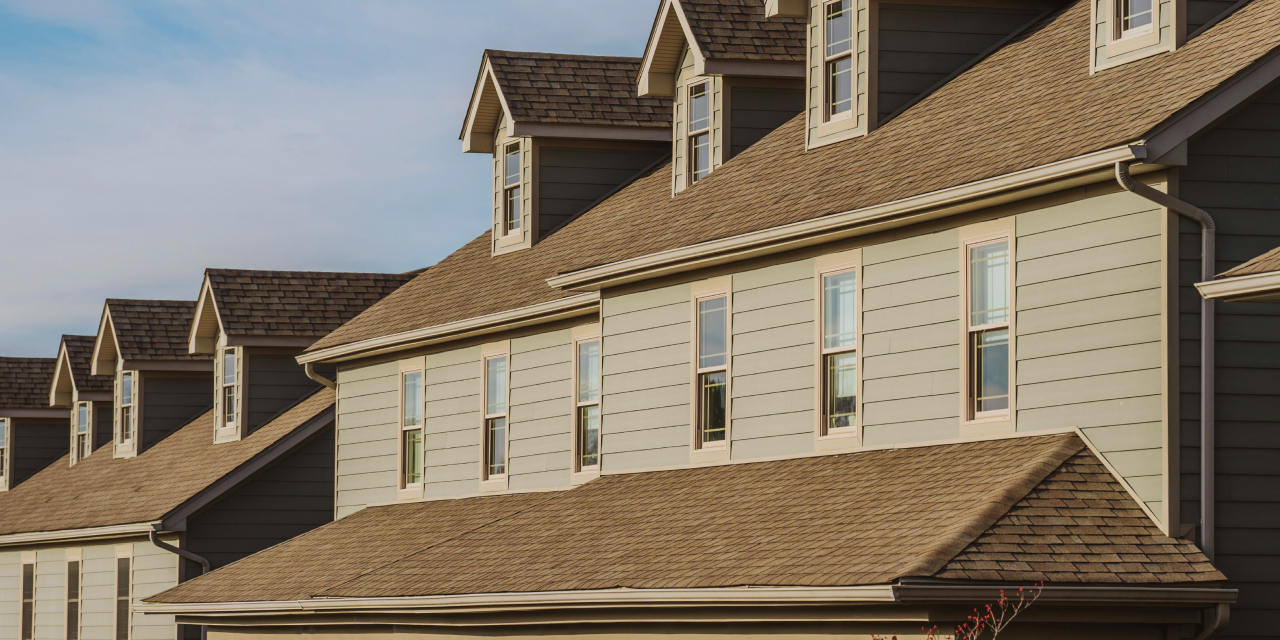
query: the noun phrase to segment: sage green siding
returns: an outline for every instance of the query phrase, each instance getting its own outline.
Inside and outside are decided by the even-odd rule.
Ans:
[[[474,494],[479,488],[481,430],[483,419],[482,412],[483,376],[480,347],[468,347],[427,356],[424,376],[426,405],[424,439],[425,455],[424,490],[427,497],[444,497]]]
[[[116,559],[114,544],[100,544],[82,547],[81,638],[85,640],[109,640],[113,638]]]
[[[178,585],[178,556],[155,546],[148,542],[133,543],[132,580],[132,602],[136,604],[146,598]],[[134,611],[132,615],[131,640],[171,640],[177,637],[177,629],[174,615],[146,614]]]
[[[21,572],[20,553],[13,551],[0,551],[0,640],[18,640],[20,635]]]
[[[824,122],[824,56],[822,38],[823,0],[809,0],[810,7],[809,40],[809,78],[807,92],[808,125],[807,138],[808,146],[812,147],[852,137],[866,128],[868,113],[869,52],[868,48],[869,18],[868,0],[857,0],[855,68],[856,79],[854,89],[855,97],[854,116],[858,121],[855,128],[819,138],[816,134],[817,127]]]
[[[572,334],[566,329],[511,340],[509,422],[510,428],[508,484],[511,491],[559,488],[570,486],[571,454],[574,420]]]
[[[368,504],[392,501],[396,498],[397,477],[398,407],[398,366],[396,361],[341,371],[338,375],[337,430],[335,484],[335,517],[341,517],[358,510]]]

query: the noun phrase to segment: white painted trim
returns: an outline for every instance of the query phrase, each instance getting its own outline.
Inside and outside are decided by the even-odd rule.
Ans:
[[[99,329],[97,333],[91,358],[91,375],[112,375],[116,370],[115,366],[104,372],[99,365],[102,357],[103,339],[106,331],[110,331],[112,355],[112,360],[119,360],[119,347],[109,313],[109,305],[104,303],[104,307],[100,320]]]
[[[652,68],[654,55],[659,42],[666,27],[666,22],[673,12],[679,23],[687,45],[694,55],[694,75],[702,75],[706,64],[706,60],[694,37],[678,0],[664,0],[660,6],[646,46],[637,80],[637,95],[641,97],[671,95],[652,85],[650,78],[655,72]],[[676,68],[669,73],[673,79],[678,73],[679,61]]]
[[[188,350],[189,354],[202,354],[213,353],[217,346],[215,342],[217,333],[226,333],[218,311],[216,301],[214,297],[211,282],[206,274],[191,325],[189,329]],[[200,334],[201,318],[206,311],[206,305],[212,308],[217,331],[213,336],[205,336]]]
[[[668,125],[646,127],[636,126],[571,125],[565,124],[512,121],[509,133],[510,137],[529,137],[598,140],[615,140],[671,143],[672,138],[672,127]]]
[[[0,536],[0,546],[7,546],[108,538],[136,535],[144,535],[158,528],[161,522],[157,522],[139,523],[79,529],[23,533]]]
[[[932,192],[896,201],[717,240],[651,254],[549,278],[547,282],[551,287],[574,290],[593,290],[701,268],[714,259],[723,262],[770,254],[882,230],[875,224],[909,214],[932,211],[932,216],[916,215],[910,222],[951,215],[993,205],[980,200],[1005,192],[1112,166],[1116,162],[1145,158],[1146,151],[1144,147],[1125,145],[989,179]]]
[[[1223,299],[1229,301],[1280,301],[1280,270],[1263,273],[1232,277],[1212,281],[1195,283],[1202,297],[1208,299]]]
[[[301,364],[324,362],[338,362],[474,336],[484,335],[541,323],[593,313],[599,309],[599,292],[589,292],[583,294],[552,301],[454,322],[370,339],[320,350],[298,356],[297,361]]]

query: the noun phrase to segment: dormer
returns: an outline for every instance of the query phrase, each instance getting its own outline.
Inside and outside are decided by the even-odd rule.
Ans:
[[[399,274],[263,271],[208,269],[185,338],[186,353],[213,359],[214,440],[218,443],[233,442],[246,437],[301,400],[313,395],[323,381],[331,381],[335,374],[332,370],[308,371],[294,359],[319,338],[331,332],[414,277],[418,272]]]
[[[94,375],[109,375],[113,377],[112,421],[113,456],[132,459],[209,409],[213,401],[209,381],[213,371],[212,357],[202,354],[190,354],[187,348],[187,339],[196,304],[188,301],[107,299],[94,345],[90,373]]]
[[[0,357],[0,491],[6,491],[13,488],[65,454],[69,450],[66,438],[69,410],[64,408],[50,408],[47,403],[47,396],[56,361],[52,358],[20,358]]]
[[[86,458],[103,445],[110,443],[112,439],[112,419],[113,377],[108,375],[90,375],[91,361],[96,336],[63,335],[61,340],[52,381],[48,391],[50,407],[70,409],[70,450],[69,463],[73,465]]]
[[[486,50],[460,137],[464,152],[493,154],[492,214],[492,251],[494,255],[531,247],[668,155],[671,138],[671,103],[668,98],[636,96],[634,82],[641,61],[637,58],[607,57]]]
[[[672,161],[672,194],[679,193],[805,109],[805,18],[794,2],[764,2],[760,0],[723,0],[715,2],[664,0],[659,7],[636,81],[640,96],[671,96],[674,101]]]

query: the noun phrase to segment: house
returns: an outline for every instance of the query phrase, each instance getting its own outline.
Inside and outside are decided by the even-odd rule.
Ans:
[[[1190,638],[1274,636],[1276,609],[1273,361],[1280,320],[1267,306],[1202,301],[1194,285],[1245,297],[1265,275],[1220,272],[1279,244],[1269,215],[1279,208],[1280,0],[1029,3],[818,0],[663,0],[635,79],[635,100],[609,106],[640,112],[640,98],[671,95],[671,158],[623,180],[548,233],[528,234],[525,158],[507,184],[507,149],[555,143],[545,130],[498,126],[521,119],[498,97],[469,151],[494,153],[494,210],[483,234],[306,349],[300,363],[337,366],[335,522],[147,599],[136,610],[205,626],[213,638],[334,638],[354,635],[564,637],[763,635],[872,637],[954,624],[1001,592],[1043,583],[1038,602],[1018,619],[1010,637]],[[803,81],[803,109],[742,149],[732,150],[737,81],[780,93]],[[589,99],[566,66],[537,93],[568,104]],[[482,74],[476,94],[510,92]]]
[[[76,407],[70,431],[65,417],[50,429],[60,457],[0,497],[0,638],[100,638],[105,639],[201,637],[199,627],[177,625],[172,616],[146,616],[131,609],[136,601],[333,520],[334,395],[322,373],[293,360],[307,346],[412,278],[414,274],[376,274],[250,271],[209,269],[196,301],[107,300],[97,337],[64,336],[57,361],[48,360],[42,382],[31,394],[42,403]]]
[[[69,412],[66,408],[50,408],[46,402],[46,389],[53,375],[55,360],[47,358],[28,358],[0,357],[0,494],[14,489],[67,451],[66,436]]]

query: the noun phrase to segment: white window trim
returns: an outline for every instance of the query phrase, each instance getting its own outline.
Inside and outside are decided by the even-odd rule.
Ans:
[[[64,585],[65,596],[64,603],[64,639],[69,640],[77,640],[82,638],[83,600],[83,583],[84,569],[81,549],[68,549],[66,553],[66,573]],[[70,604],[73,600],[72,593],[70,589],[71,569],[71,562],[77,563],[77,589],[74,595],[74,600],[77,604],[77,614],[75,620],[71,620],[70,609]],[[74,637],[71,632],[73,623],[76,632]]]
[[[860,42],[859,10],[855,1],[853,9],[851,42],[853,65],[853,104],[851,110],[834,118],[828,118],[828,91],[826,45],[826,31],[825,6],[829,3],[825,1],[820,4],[816,13],[818,40],[817,46],[821,59],[818,65],[818,77],[809,79],[810,86],[817,82],[819,102],[816,106],[819,115],[816,123],[811,123],[814,128],[811,136],[814,141],[819,141],[839,133],[859,129],[858,79],[860,68],[858,63]],[[811,65],[809,73],[814,73]],[[818,142],[819,146],[828,142]]]
[[[690,462],[696,464],[723,462],[731,459],[732,425],[732,363],[733,353],[732,276],[725,276],[696,283],[691,286],[691,339],[690,344],[691,366],[690,387],[691,391],[690,414]],[[717,297],[725,297],[726,333],[726,352],[725,365],[721,367],[699,368],[699,301]],[[700,405],[701,390],[698,382],[703,373],[725,371],[726,388],[725,427],[726,432],[724,441],[705,447],[701,442]]]
[[[603,453],[600,446],[603,442],[603,343],[600,323],[578,326],[572,330],[572,358],[573,420],[574,424],[571,447],[573,459],[572,464],[571,484],[581,484],[599,476],[603,460]],[[593,341],[599,344],[599,355],[601,366],[600,394],[595,402],[581,402],[578,394],[580,379],[579,345]],[[599,407],[600,423],[599,443],[597,449],[597,464],[590,467],[581,467],[581,454],[580,447],[582,431],[581,408],[592,405]]]
[[[141,395],[142,378],[137,370],[127,371],[122,370],[117,372],[116,383],[116,406],[114,412],[113,444],[115,457],[133,457],[139,454],[139,441],[141,437],[139,426],[140,422],[140,412],[139,399]],[[131,384],[131,396],[129,400],[129,419],[126,425],[124,419],[125,407],[123,395],[123,381],[126,374],[130,376]]]
[[[120,581],[119,560],[125,558],[129,559],[127,582],[129,609],[126,619],[128,628],[124,630],[123,638],[128,639],[132,637],[131,631],[132,623],[132,602],[134,595],[132,579],[135,570],[132,544],[122,544],[115,547],[115,563],[112,568],[113,578],[112,585],[113,589],[111,598],[112,602],[111,614],[112,618],[112,639],[122,638],[118,624],[119,620],[118,614]]]
[[[11,475],[9,469],[11,467],[13,439],[12,419],[6,417],[0,416],[0,428],[2,428],[4,433],[4,445],[0,447],[0,491],[8,491],[8,480]]]
[[[685,134],[683,143],[685,147],[684,170],[685,176],[684,183],[685,189],[708,176],[716,169],[716,163],[711,150],[715,148],[715,141],[712,136],[715,118],[714,89],[714,78],[698,76],[687,80],[684,87]],[[707,127],[696,130],[692,129],[692,99],[691,90],[697,85],[706,85],[706,95],[708,102],[708,112]],[[705,134],[708,136],[708,174],[700,179],[695,179],[695,171],[693,165],[693,143],[694,137]]]
[[[857,81],[858,71],[856,67],[858,58],[858,2],[852,2],[850,22],[850,51],[833,56],[827,55],[826,18],[828,6],[843,0],[823,0],[819,8],[820,37],[818,46],[821,52],[820,64],[822,89],[821,120],[823,124],[837,123],[851,118],[856,121],[857,103]],[[848,56],[851,61],[851,103],[849,111],[832,116],[830,112],[832,102],[829,80],[829,66],[832,62]]]
[[[1016,430],[1016,379],[1016,314],[1016,239],[1013,216],[965,227],[960,231],[960,337],[961,387],[960,391],[961,411],[961,437],[971,437],[1008,434]],[[1009,306],[1008,322],[976,326],[970,326],[970,279],[969,248],[1002,241],[1008,241],[1009,265],[1007,281]],[[972,409],[972,365],[969,340],[974,331],[1006,327],[1009,333],[1008,392],[1008,409],[974,415]]]
[[[426,404],[425,357],[419,357],[399,361],[398,416],[397,422],[399,426],[397,441],[397,500],[421,499],[425,484],[425,436]],[[420,397],[422,401],[422,422],[415,427],[408,427],[404,424],[405,406],[405,376],[413,373],[420,373]],[[419,470],[419,482],[410,484],[405,482],[405,461],[404,457],[406,432],[417,428],[421,433],[419,459],[421,466]]]
[[[480,400],[481,407],[480,452],[480,490],[484,492],[505,491],[509,487],[510,467],[510,440],[512,425],[510,418],[511,368],[510,345],[509,341],[502,341],[481,346],[481,358],[482,392]],[[490,383],[488,371],[488,361],[500,358],[506,358],[504,412],[489,414],[487,407],[488,390]],[[504,434],[504,473],[489,475],[489,420],[502,417],[507,422]]]
[[[864,442],[863,425],[863,384],[864,379],[860,354],[863,341],[863,277],[861,261],[861,248],[818,257],[815,260],[815,382],[815,448],[819,451],[848,450],[862,447]],[[855,273],[855,320],[857,333],[854,346],[829,349],[825,348],[825,277],[848,272]],[[827,383],[826,360],[828,354],[854,352],[856,365],[856,414],[854,426],[834,432],[827,432]]]
[[[502,156],[499,162],[501,172],[500,177],[501,201],[500,205],[501,217],[499,223],[501,230],[499,247],[518,243],[522,239],[525,226],[523,200],[525,195],[524,190],[524,144],[523,140],[516,138],[505,141],[501,144]],[[510,192],[514,189],[520,189],[519,199],[520,203],[519,228],[512,230],[509,223],[510,212],[508,206]],[[512,146],[515,146],[518,165],[518,180],[512,185],[507,182],[508,160]]]
[[[1105,13],[1100,19],[1097,15],[1099,4],[1093,2],[1091,10],[1092,25],[1091,30],[1091,58],[1099,58],[1095,48],[1101,44],[1103,51],[1101,59],[1092,59],[1091,74],[1154,54],[1177,49],[1180,25],[1184,18],[1178,15],[1177,2],[1173,3],[1173,23],[1175,34],[1174,40],[1165,47],[1156,47],[1160,43],[1161,23],[1164,18],[1160,0],[1153,0],[1153,17],[1151,30],[1137,30],[1133,33],[1123,35],[1119,33],[1119,0],[1103,0],[1100,7]],[[1149,48],[1149,52],[1139,56],[1117,61],[1112,59],[1132,52]],[[1104,25],[1101,43],[1097,42],[1099,22]]]
[[[31,628],[31,638],[35,638],[35,627],[36,607],[38,603],[36,596],[36,589],[38,581],[37,566],[37,555],[35,551],[23,551],[20,558],[18,581],[18,639],[29,637],[23,635],[24,624]],[[31,566],[32,583],[31,598],[26,598],[25,580],[26,566]],[[31,622],[24,621],[26,602],[30,602]]]
[[[94,448],[94,406],[92,401],[76,401],[72,408],[71,445],[70,464],[73,466],[91,455]],[[79,430],[82,425],[80,418],[80,410],[83,406],[86,410],[85,431],[85,442],[89,452],[84,451],[79,439],[80,434]]]
[[[215,421],[216,427],[215,442],[239,441],[246,433],[245,424],[245,385],[244,348],[236,346],[222,346],[215,353]],[[225,418],[225,391],[228,386],[233,386],[236,405],[234,409],[235,421],[227,425]],[[226,352],[232,352],[235,357],[237,371],[234,385],[225,385],[225,356]]]

